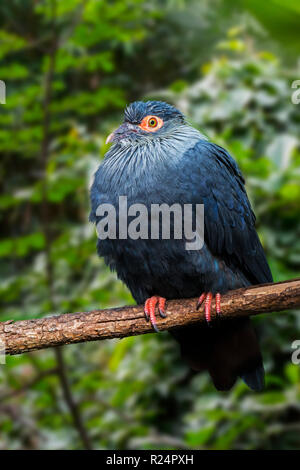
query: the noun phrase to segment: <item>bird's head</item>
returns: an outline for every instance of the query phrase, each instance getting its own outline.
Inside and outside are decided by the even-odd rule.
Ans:
[[[106,141],[108,143],[117,143],[123,146],[146,143],[155,139],[161,139],[165,137],[169,137],[173,135],[186,124],[185,119],[182,113],[174,107],[164,102],[158,101],[148,101],[146,102],[136,101],[127,106],[124,113],[124,121],[119,128],[109,135]]]

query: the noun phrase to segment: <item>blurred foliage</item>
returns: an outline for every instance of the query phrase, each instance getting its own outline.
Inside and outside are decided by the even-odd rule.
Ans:
[[[133,302],[130,294],[97,257],[95,249],[96,237],[94,229],[88,222],[88,186],[101,157],[106,152],[105,137],[122,118],[122,109],[127,101],[147,96],[163,98],[179,106],[191,121],[213,140],[227,148],[238,161],[247,179],[247,188],[258,219],[258,228],[276,281],[299,276],[300,254],[299,230],[300,210],[299,106],[291,103],[291,82],[299,77],[296,68],[287,67],[285,47],[274,29],[277,46],[254,18],[264,9],[257,7],[254,17],[237,7],[231,12],[226,1],[147,2],[143,0],[116,0],[109,2],[94,0],[11,0],[0,5],[0,78],[7,84],[7,99],[0,109],[0,206],[1,210],[0,275],[1,320],[33,318],[56,312],[73,312]],[[262,394],[253,394],[240,381],[230,393],[216,393],[207,375],[193,375],[180,359],[177,346],[167,333],[105,342],[64,347],[64,357],[73,395],[93,447],[113,449],[137,448],[274,449],[299,448],[300,410],[299,366],[291,364],[291,343],[296,339],[300,324],[299,315],[291,313],[257,318],[267,373],[267,388]],[[8,364],[0,367],[0,449],[44,448],[81,449],[83,445],[61,387],[56,356],[49,350],[6,359]],[[43,149],[45,138],[45,91],[54,50],[54,73],[51,82],[49,153],[45,163]],[[297,2],[288,1],[286,5],[297,13]],[[275,25],[277,19],[269,11],[267,20]],[[262,50],[260,44],[262,37],[269,50]]]
[[[267,29],[271,34],[274,39],[279,41],[284,44],[284,47],[292,53],[295,54],[299,53],[298,47],[299,35],[300,7],[298,2],[294,0],[271,0],[266,3],[262,9],[259,0],[238,0],[241,4],[242,8],[245,8],[251,12]]]

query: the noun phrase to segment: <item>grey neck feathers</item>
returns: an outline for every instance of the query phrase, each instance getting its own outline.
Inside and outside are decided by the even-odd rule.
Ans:
[[[163,134],[161,137],[146,136],[142,138],[131,141],[129,139],[113,145],[106,154],[101,166],[107,185],[111,187],[114,186],[128,184],[128,178],[130,174],[130,185],[138,181],[154,167],[157,172],[166,167],[176,165],[185,152],[197,142],[200,140],[207,140],[205,136],[191,126],[184,124],[173,129],[172,132]]]

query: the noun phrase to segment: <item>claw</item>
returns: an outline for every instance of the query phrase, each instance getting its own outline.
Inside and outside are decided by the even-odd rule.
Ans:
[[[201,306],[205,299],[205,304],[204,309],[206,321],[209,327],[212,323],[211,316],[211,304],[213,296],[214,295],[210,292],[208,293],[202,293],[198,300],[196,308],[198,310]],[[215,298],[215,306],[217,316],[221,315],[221,295],[220,293],[216,293]]]
[[[159,297],[158,303],[158,307],[159,313],[162,318],[166,318],[165,310],[165,306],[166,300],[165,298]]]
[[[206,296],[206,294],[204,293],[202,293],[199,298],[197,304],[196,308],[198,311],[203,302]]]
[[[155,310],[157,303],[158,305],[158,310],[161,317],[164,318],[166,317],[165,311],[165,307],[166,299],[162,297],[156,296],[152,296],[152,297],[147,299],[145,303],[144,310],[146,321],[150,321],[152,325],[154,330],[157,332],[159,332],[157,325],[155,314]]]
[[[144,306],[144,310],[145,318],[147,322],[149,321],[150,317],[149,312],[150,314],[149,305],[150,298],[148,299],[147,299]]]

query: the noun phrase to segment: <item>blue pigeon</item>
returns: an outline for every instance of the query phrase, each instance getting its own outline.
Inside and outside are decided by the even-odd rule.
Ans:
[[[211,321],[211,303],[214,296],[216,313],[221,318],[221,295],[230,290],[256,284],[272,282],[272,276],[261,244],[255,228],[255,217],[246,193],[244,179],[236,162],[225,149],[211,142],[187,122],[183,114],[170,104],[158,101],[135,101],[125,109],[123,124],[108,137],[107,142],[113,143],[95,174],[91,190],[91,207],[90,220],[98,225],[101,221],[110,224],[106,212],[98,208],[115,207],[116,226],[111,226],[106,236],[98,237],[97,248],[98,254],[128,287],[137,303],[144,303],[145,315],[157,331],[155,313],[165,316],[165,302],[171,299],[199,297],[198,308],[204,302],[206,323],[174,329],[170,332],[180,344],[182,356],[195,371],[208,370],[217,390],[229,390],[240,376],[252,390],[261,390],[264,385],[264,370],[259,344],[249,318],[219,321]],[[188,204],[194,216],[197,205],[204,205],[204,234],[202,246],[198,249],[187,249],[187,237],[163,237],[162,232],[163,217],[159,218],[159,233],[152,237],[150,216],[153,205],[160,208],[163,203],[170,208],[175,204],[181,208]],[[140,235],[129,237],[129,226],[134,220],[134,212],[128,211],[125,220],[119,197],[126,197],[126,207],[145,207],[148,215],[140,219],[147,226],[140,229]],[[175,235],[175,216],[170,219],[170,233]],[[121,229],[121,221],[128,231],[125,235]]]

